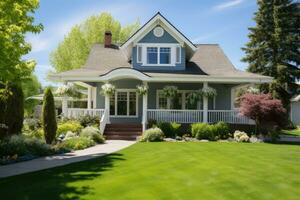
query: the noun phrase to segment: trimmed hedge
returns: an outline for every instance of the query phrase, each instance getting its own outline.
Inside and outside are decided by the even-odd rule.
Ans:
[[[198,123],[195,123],[191,125],[191,128],[192,136],[196,138],[201,140],[202,139],[212,140],[223,139],[227,139],[231,136],[229,127],[226,123],[222,122],[220,122],[216,124]]]

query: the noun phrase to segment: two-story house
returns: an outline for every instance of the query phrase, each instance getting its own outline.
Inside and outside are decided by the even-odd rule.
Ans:
[[[235,108],[234,99],[235,89],[245,84],[257,84],[270,82],[272,78],[235,69],[218,44],[194,44],[163,16],[158,12],[125,42],[119,46],[111,44],[111,33],[106,31],[104,44],[95,44],[92,48],[86,64],[81,68],[52,75],[53,79],[59,80],[65,83],[72,82],[79,84],[88,88],[88,101],[86,109],[67,108],[65,100],[63,104],[63,115],[70,117],[75,117],[84,113],[94,114],[101,116],[101,129],[104,130],[106,124],[141,124],[145,130],[147,120],[152,119],[159,121],[175,121],[180,123],[206,122],[211,123],[219,121],[224,121],[229,123],[246,124],[250,122],[246,117],[240,116]],[[191,104],[187,99],[192,92],[210,87],[215,89],[217,95],[211,98],[204,96],[196,102]],[[176,86],[178,90],[175,104],[163,94],[164,86]],[[115,93],[105,97],[101,92],[101,86],[107,82],[115,86]],[[148,85],[148,92],[142,96],[137,94],[137,85]]]

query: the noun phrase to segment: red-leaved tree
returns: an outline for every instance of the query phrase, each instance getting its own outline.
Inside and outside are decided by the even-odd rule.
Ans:
[[[280,100],[272,98],[271,94],[258,94],[246,93],[241,97],[240,110],[240,114],[254,120],[256,124],[256,132],[257,134],[259,128],[262,123],[269,124],[275,124],[281,127],[285,119],[286,110],[283,107],[283,106]]]

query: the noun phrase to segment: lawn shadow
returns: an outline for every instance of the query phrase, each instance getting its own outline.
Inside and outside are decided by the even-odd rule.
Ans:
[[[89,160],[50,169],[2,179],[0,179],[0,191],[2,199],[28,199],[32,200],[39,199],[49,199],[53,200],[57,199],[64,200],[79,200],[82,195],[91,194],[93,193],[92,186],[84,184],[84,181],[91,180],[98,178],[106,171],[111,170],[114,166],[114,162],[124,160],[123,154],[117,153],[113,153],[105,156]]]

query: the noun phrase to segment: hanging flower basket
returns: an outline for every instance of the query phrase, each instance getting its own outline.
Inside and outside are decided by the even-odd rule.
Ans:
[[[102,92],[101,90],[102,94],[104,94],[106,96],[110,96],[114,94],[115,92],[115,86],[109,83],[107,83],[101,86]]]
[[[74,85],[75,84],[69,83],[70,84],[60,86],[60,88],[59,86],[55,92],[56,95],[61,96],[79,97],[80,95],[80,93]]]
[[[148,90],[148,86],[146,85],[137,85],[137,91],[138,95],[143,96],[147,94]]]
[[[202,94],[204,97],[211,98],[217,96],[217,93],[215,89],[210,87],[206,87],[208,88],[203,88],[202,90]]]
[[[198,91],[190,93],[187,97],[187,102],[191,105],[195,104],[197,102],[202,98],[203,94],[201,90]]]
[[[176,97],[178,92],[178,88],[175,86],[165,86],[163,89],[163,95],[167,98],[172,98]]]

